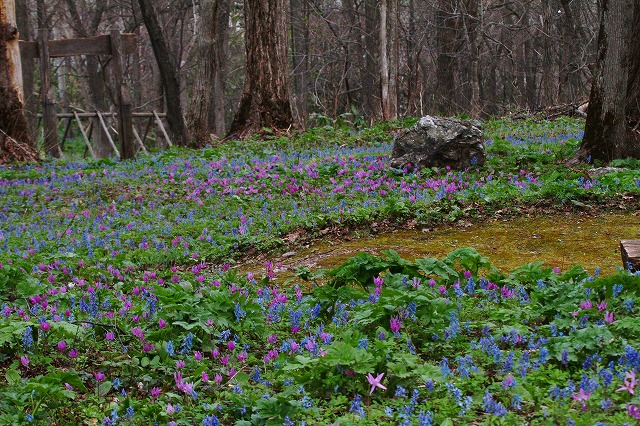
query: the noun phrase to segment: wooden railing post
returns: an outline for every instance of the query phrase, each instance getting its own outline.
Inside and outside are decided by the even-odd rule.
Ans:
[[[44,144],[44,149],[46,154],[58,158],[62,154],[58,142],[56,112],[56,105],[50,84],[50,73],[49,50],[48,30],[39,28],[38,33],[39,50],[41,85],[42,84],[41,94],[43,110]]]
[[[117,30],[110,31],[111,45],[111,52],[113,64],[116,89],[118,94],[118,130],[119,134],[122,158],[126,159],[135,158],[135,153],[133,129],[132,108],[129,91],[127,86],[124,82],[123,73],[123,64],[122,57],[123,53],[121,33]]]

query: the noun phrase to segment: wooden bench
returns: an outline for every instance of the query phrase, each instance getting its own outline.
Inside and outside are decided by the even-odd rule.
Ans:
[[[622,240],[620,243],[620,247],[622,259],[623,267],[625,269],[629,269],[631,266],[632,271],[636,271],[640,270],[640,240]]]

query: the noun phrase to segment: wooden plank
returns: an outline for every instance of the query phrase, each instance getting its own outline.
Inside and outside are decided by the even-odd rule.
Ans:
[[[145,128],[145,131],[142,138],[142,139],[143,144],[146,140],[147,139],[151,124],[152,124],[153,119],[151,118],[150,117],[148,121],[147,119],[147,124]]]
[[[173,146],[169,137],[159,116],[157,112],[153,111],[154,116],[157,124],[166,140],[169,147]]]
[[[141,149],[144,153],[148,153],[144,144],[134,126],[133,129],[133,133],[137,142]]]
[[[112,55],[110,35],[101,35],[99,36],[73,39],[59,40],[53,40],[48,42],[49,56],[53,58],[86,55]],[[32,59],[40,56],[38,43],[34,42],[21,40],[19,44],[21,55],[23,59]],[[122,54],[131,54],[135,52],[137,48],[137,42],[135,34],[131,33],[121,33],[122,41]]]
[[[78,125],[88,150],[92,158],[95,159],[96,157],[95,152],[94,152],[92,147],[88,136],[82,124],[77,112],[74,111],[76,121],[77,121]]]
[[[632,271],[636,271],[640,270],[640,240],[622,240],[620,243],[620,249],[622,258],[623,268],[626,269],[631,269]]]
[[[44,148],[46,154],[55,157],[60,157],[61,151],[58,142],[57,127],[55,98],[50,87],[50,67],[48,47],[48,30],[40,29],[38,35],[38,39],[40,58],[41,96],[41,100],[43,108]]]
[[[80,112],[74,113],[57,113],[56,116],[60,119],[64,119],[75,118],[77,113],[78,117],[85,118],[93,117],[97,118],[97,113]],[[139,113],[133,112],[131,117],[138,118],[148,118],[152,119],[155,117],[153,113]],[[118,114],[112,113],[104,113],[103,115],[116,117]],[[160,118],[166,117],[166,113],[156,113]],[[36,118],[42,118],[42,114],[36,114]]]
[[[135,157],[135,150],[133,142],[133,131],[132,108],[127,86],[124,81],[124,70],[122,58],[122,42],[121,33],[117,30],[112,30],[110,34],[112,62],[115,85],[118,94],[117,99],[119,113],[117,117],[121,151],[123,159],[130,159]]]
[[[97,114],[101,125],[104,131],[113,150],[117,157],[120,157],[120,154],[111,136],[105,121],[104,120],[103,115],[98,112]]]

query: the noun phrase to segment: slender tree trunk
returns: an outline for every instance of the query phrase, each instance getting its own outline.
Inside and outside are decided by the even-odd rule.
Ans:
[[[308,113],[308,90],[309,47],[310,41],[309,18],[309,9],[308,0],[291,0],[291,51],[293,70],[293,86],[294,90],[293,101],[296,122],[303,127]]]
[[[598,36],[598,55],[589,104],[589,109],[585,127],[585,134],[577,156],[579,160],[608,162],[614,159],[630,157],[640,158],[640,139],[637,131],[633,131],[629,123],[637,128],[640,117],[640,79],[638,63],[640,59],[640,35],[637,31],[640,27],[640,5],[634,0],[602,0],[602,11],[600,28]]]
[[[543,101],[542,106],[547,107],[558,104],[558,80],[556,50],[557,43],[555,27],[552,16],[556,12],[557,8],[556,4],[551,5],[549,0],[542,0],[542,13],[541,18],[543,22],[542,44],[543,48],[543,60],[542,97]]]
[[[239,107],[230,128],[229,134],[242,140],[252,134],[261,132],[264,127],[277,131],[287,130],[294,124],[290,100],[288,78],[289,73],[287,52],[288,44],[287,34],[288,0],[245,0],[244,5],[246,48],[246,75],[244,88]]]
[[[198,42],[198,59],[195,80],[187,120],[193,137],[200,144],[208,142],[211,134],[218,136],[223,136],[225,131],[224,107],[225,103],[224,94],[225,53],[229,14],[228,0],[208,0],[201,2],[200,11],[201,21]]]
[[[406,88],[407,94],[407,108],[406,113],[409,117],[417,114],[418,110],[416,103],[418,98],[418,82],[420,78],[419,71],[420,69],[418,59],[419,51],[419,47],[416,42],[415,7],[415,0],[409,0],[408,36],[405,40],[408,72],[407,77],[407,84]]]
[[[18,39],[19,35],[16,21],[14,0],[0,0],[0,164],[11,162],[38,161],[38,155],[29,136],[28,125],[23,114],[22,93],[22,75]]]
[[[534,46],[534,42],[530,37],[526,37],[522,45],[522,59],[521,63],[523,79],[522,83],[523,99],[522,105],[526,105],[531,112],[539,109],[540,105],[538,94],[538,80],[537,76],[538,64],[538,59],[537,52]],[[528,12],[525,18],[529,26],[533,26],[534,24],[529,13]]]
[[[466,0],[464,14],[462,20],[469,49],[469,73],[470,97],[470,112],[473,117],[477,117],[481,114],[480,85],[479,52],[478,33],[479,24],[481,20],[482,10],[482,6],[478,0]]]
[[[388,41],[387,34],[387,0],[382,0],[379,4],[379,36],[378,40],[379,44],[380,82],[381,92],[382,114],[383,120],[389,120],[391,112],[389,86],[389,62],[387,50]]]
[[[59,58],[55,61],[56,65],[56,72],[57,84],[59,99],[59,104],[63,113],[66,113],[70,111],[70,102],[68,94],[67,80],[67,76],[71,74],[70,58]],[[73,138],[73,133],[71,127],[69,126],[68,132],[62,136],[61,149],[64,145],[65,138]],[[65,38],[59,36],[59,32],[54,29],[52,33],[55,39]]]
[[[141,58],[139,49],[135,49],[132,55],[131,64],[132,76],[133,82],[133,97],[134,106],[138,106],[142,105],[143,89],[142,80],[141,65]],[[141,36],[140,31],[140,27],[136,25],[135,30],[136,37],[137,37],[139,41]]]
[[[360,45],[364,46],[365,66],[362,74],[362,84],[364,95],[365,112],[371,121],[375,120],[381,116],[381,104],[378,98],[376,89],[377,83],[376,74],[371,71],[377,68],[375,53],[376,49],[376,44],[374,35],[376,27],[376,3],[372,0],[364,0],[364,13],[361,31],[363,35]]]
[[[437,82],[436,95],[436,103],[439,113],[449,115],[455,111],[456,99],[455,81],[456,69],[456,64],[455,60],[457,35],[456,35],[455,20],[452,9],[453,5],[450,0],[439,0],[435,18],[437,27],[436,41],[437,45],[437,65],[436,78]]]
[[[172,60],[168,45],[163,33],[151,0],[138,0],[140,7],[142,17],[146,27],[157,62],[164,91],[167,109],[167,119],[174,144],[181,146],[188,146],[190,142],[189,135],[183,113],[181,102],[180,82],[178,76],[177,68]]]
[[[389,52],[389,81],[388,120],[396,120],[398,116],[398,87],[399,65],[398,14],[398,0],[389,0],[388,17],[387,21],[389,28],[389,42],[388,46]]]

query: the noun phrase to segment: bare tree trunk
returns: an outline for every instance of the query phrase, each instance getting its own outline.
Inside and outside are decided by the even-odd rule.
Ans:
[[[224,97],[225,49],[229,15],[229,6],[227,0],[210,0],[201,2],[201,13],[200,36],[198,40],[198,59],[195,80],[187,120],[194,139],[200,144],[210,141],[210,134],[221,136],[225,133],[224,107],[225,103]]]
[[[189,134],[184,117],[181,102],[180,84],[177,69],[172,60],[169,48],[164,36],[152,4],[151,0],[138,0],[140,6],[141,14],[147,30],[159,69],[165,95],[167,110],[167,119],[174,144],[181,146],[188,146],[190,142],[189,139]]]
[[[226,129],[226,108],[227,102],[225,93],[226,87],[226,75],[227,69],[226,65],[228,53],[228,41],[229,23],[230,7],[229,0],[220,0],[218,10],[216,14],[217,23],[215,24],[218,31],[216,35],[216,66],[213,78],[212,97],[213,95],[213,107],[210,113],[209,119],[209,123],[215,135],[221,136],[225,135]]]
[[[377,67],[375,55],[376,47],[374,34],[376,26],[376,3],[372,0],[364,0],[364,14],[361,45],[364,46],[365,64],[365,68],[362,74],[362,86],[364,94],[364,109],[370,120],[374,120],[381,116],[381,105],[378,99],[376,88],[377,84],[374,71]]]
[[[456,65],[455,59],[457,35],[456,37],[455,19],[452,8],[454,6],[450,0],[439,0],[435,19],[437,27],[436,41],[437,45],[437,74],[436,103],[439,113],[446,115],[450,115],[455,111],[456,99],[455,85]]]
[[[640,117],[640,79],[638,63],[640,59],[640,36],[637,31],[640,27],[640,5],[634,0],[602,0],[602,11],[600,28],[598,38],[598,55],[589,104],[589,109],[585,127],[585,134],[577,156],[579,160],[608,162],[614,159],[630,157],[640,158],[640,140],[638,133],[632,130],[629,122],[637,128]]]
[[[542,100],[543,98],[542,107],[548,107],[558,104],[558,80],[556,52],[557,41],[555,35],[555,26],[552,17],[558,6],[551,5],[549,0],[542,0],[542,11],[541,18],[543,23],[542,34],[543,57]]]
[[[310,41],[309,18],[309,9],[308,0],[291,0],[291,52],[293,68],[293,76],[294,80],[293,85],[294,90],[293,101],[296,122],[303,127],[308,114],[308,90],[309,47]]]
[[[25,117],[28,123],[30,139],[35,141],[37,130],[37,117],[36,119],[38,95],[34,93],[34,62],[33,58],[21,59],[22,70],[23,90]],[[15,0],[16,12],[16,18],[21,40],[30,41],[32,38],[30,32],[30,21],[28,0]]]
[[[70,111],[70,102],[68,94],[67,81],[67,76],[71,74],[70,58],[59,58],[55,61],[56,65],[56,69],[57,85],[59,97],[59,105],[61,106],[62,112],[66,113]],[[73,133],[71,128],[69,125],[68,129],[62,137],[61,150],[64,145],[65,138],[73,138]],[[65,38],[60,36],[59,32],[54,27],[53,33],[54,39],[58,39]]]
[[[265,127],[276,131],[287,130],[293,125],[293,119],[290,101],[288,80],[287,35],[288,0],[245,0],[244,8],[246,35],[246,75],[244,88],[239,108],[231,125],[229,134],[242,139],[259,132]]]
[[[398,116],[398,86],[399,64],[399,51],[398,28],[398,0],[389,0],[388,17],[387,22],[389,26],[389,32],[390,34],[388,47],[389,51],[389,79],[388,120],[396,120]]]
[[[22,81],[20,55],[18,41],[18,29],[16,25],[16,21],[14,0],[0,0],[0,164],[11,162],[38,161],[38,155],[29,136],[28,126],[23,114],[22,93]]]
[[[462,19],[464,26],[465,35],[469,50],[469,72],[470,96],[469,109],[472,116],[477,117],[480,115],[482,107],[480,97],[480,80],[479,57],[478,30],[481,21],[482,11],[482,6],[478,0],[466,0],[464,12]]]
[[[407,85],[406,89],[407,95],[407,105],[406,114],[410,116],[416,115],[418,111],[416,104],[418,96],[418,82],[420,79],[419,71],[420,69],[418,59],[420,48],[417,44],[416,36],[415,13],[415,0],[409,0],[408,36],[405,40],[408,72],[407,77]]]
[[[391,103],[389,91],[389,63],[387,51],[388,40],[387,35],[387,0],[384,0],[379,3],[379,36],[378,40],[379,44],[380,82],[381,92],[382,114],[383,120],[390,120],[391,108],[390,103]]]

